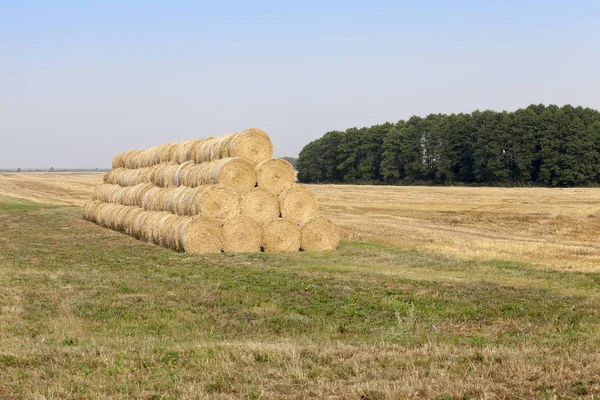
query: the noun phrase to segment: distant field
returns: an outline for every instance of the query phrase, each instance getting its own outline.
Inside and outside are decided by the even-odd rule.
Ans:
[[[395,245],[468,260],[507,260],[527,263],[533,267],[559,270],[600,271],[600,189],[488,188],[442,187],[406,187],[334,185],[310,185],[320,201],[320,213],[332,219],[342,227],[344,238]],[[37,202],[56,205],[81,204],[90,197],[93,187],[102,182],[102,173],[75,173],[55,174],[41,173],[37,174],[0,174],[0,193]]]

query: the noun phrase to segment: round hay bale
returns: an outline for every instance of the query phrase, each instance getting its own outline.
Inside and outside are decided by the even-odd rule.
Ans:
[[[153,184],[149,183],[144,183],[146,184],[141,184],[137,186],[136,187],[135,194],[134,205],[138,207],[143,207],[144,201],[144,199],[146,195],[151,189],[155,187]]]
[[[112,168],[115,169],[117,168],[124,167],[124,163],[123,158],[124,154],[123,153],[119,153],[113,158],[112,163]]]
[[[179,164],[172,163],[168,163],[163,165],[161,169],[157,171],[156,176],[157,174],[156,181],[156,185],[162,187],[169,187],[174,185],[174,181],[175,173],[179,167]]]
[[[224,137],[220,137],[213,140],[211,145],[210,152],[210,160],[213,161],[223,158],[222,153],[223,143],[228,139],[228,135]]]
[[[140,185],[145,185],[142,183],[137,185],[128,187],[124,190],[122,201],[118,203],[127,206],[135,206],[136,190]]]
[[[175,142],[170,144],[167,148],[166,153],[166,157],[165,161],[169,163],[175,162],[176,151],[177,151],[179,144],[179,142]]]
[[[223,185],[216,185],[208,187],[201,192],[198,201],[199,214],[205,218],[224,219],[231,218],[238,215],[240,210],[240,196],[232,189]]]
[[[153,211],[157,210],[159,193],[160,195],[161,189],[153,185],[144,195],[142,200],[141,207],[148,211]]]
[[[179,163],[183,163],[190,160],[189,158],[190,152],[192,147],[195,142],[195,140],[184,140],[186,141],[178,142],[178,145],[175,154],[175,162]]]
[[[199,163],[207,162],[209,161],[210,149],[213,139],[215,139],[214,137],[210,137],[208,138],[202,139],[200,144],[198,146],[196,154],[196,162]]]
[[[186,253],[193,254],[216,253],[221,252],[223,247],[223,229],[220,223],[213,220],[200,217],[191,217],[189,221],[181,226],[179,234],[179,240]]]
[[[314,216],[315,216],[317,208],[317,199],[313,192],[305,186],[293,185],[282,193],[278,198],[280,205],[281,214],[282,218],[288,219],[297,223],[298,223]]]
[[[140,212],[135,215],[132,224],[132,235],[136,237],[141,240],[145,239],[144,238],[144,230],[146,225],[146,221],[155,214],[151,212]]]
[[[292,186],[295,180],[295,171],[292,165],[288,161],[278,158],[274,158],[262,162],[256,166],[258,188],[259,186],[277,195],[281,194],[286,189]]]
[[[94,189],[92,195],[92,200],[103,200],[104,198],[104,193],[106,189],[107,186],[109,186],[109,184],[100,184],[102,185],[97,185]]]
[[[167,219],[164,224],[162,228],[161,244],[166,247],[176,250],[180,250],[179,239],[179,233],[176,229],[182,225],[182,221],[187,219],[179,216],[172,215],[172,217]]]
[[[105,173],[104,177],[103,178],[104,183],[115,184],[117,184],[119,175],[121,171],[125,171],[125,168],[121,167],[119,167],[119,168],[111,170]]]
[[[159,146],[158,147],[159,159],[158,163],[161,163],[168,162],[169,150],[172,143],[165,143]]]
[[[128,234],[133,236],[134,235],[133,226],[134,222],[139,214],[144,212],[144,210],[140,208],[135,207],[131,207],[128,212],[125,218],[124,227],[124,232]]]
[[[91,218],[90,212],[92,208],[96,204],[96,200],[90,200],[83,204],[81,208],[81,214],[82,218],[89,221]]]
[[[294,252],[300,250],[300,232],[297,224],[289,220],[280,218],[276,218],[264,224],[262,236],[262,245],[265,252]]]
[[[191,212],[192,201],[197,192],[197,189],[188,188],[186,187],[182,187],[183,190],[181,195],[178,198],[177,204],[175,206],[175,210],[176,214],[181,215],[193,215]]]
[[[187,215],[192,215],[190,216],[199,215],[200,213],[200,198],[204,189],[203,187],[198,187],[191,190],[195,191],[190,195],[190,202],[188,206],[188,207],[189,212],[185,214]]]
[[[318,215],[317,217],[313,217],[302,222],[299,227],[301,235],[301,248],[305,251],[330,251],[336,249],[340,239],[340,234],[337,226],[327,219]]]
[[[169,236],[169,231],[172,227],[172,222],[178,218],[178,217],[172,214],[166,214],[158,221],[154,239],[154,243],[158,244],[165,247],[174,248],[170,245]]]
[[[87,210],[88,220],[93,222],[97,222],[98,211],[101,206],[105,204],[101,201],[97,200],[91,204],[89,209]]]
[[[180,171],[187,166],[191,166],[195,165],[193,161],[188,161],[184,162],[178,166],[174,173],[173,182],[175,186],[179,186],[183,183],[180,183]]]
[[[214,175],[212,179],[214,183],[221,183],[230,186],[239,190],[245,190],[256,186],[256,172],[250,163],[244,160],[237,158],[226,158],[215,162],[214,167]]]
[[[203,185],[214,184],[214,170],[215,162],[206,162],[201,164],[196,167],[192,182],[191,187],[199,186]]]
[[[146,167],[138,169],[138,180],[136,184],[146,183],[150,183],[150,179],[153,172],[153,169],[150,167]]]
[[[250,218],[241,216],[237,216],[226,220],[223,225],[223,234],[224,240],[223,247],[223,251],[234,253],[247,253],[260,252],[262,241],[262,230],[260,226]]]
[[[226,156],[244,159],[254,166],[261,162],[271,158],[273,154],[273,145],[267,133],[257,128],[250,128],[231,136],[228,140],[227,152]]]
[[[184,225],[188,223],[189,217],[178,217],[176,222],[173,223],[172,230],[169,234],[169,240],[172,241],[172,248],[178,251],[184,251],[183,245],[180,239],[180,233]]]
[[[113,222],[114,229],[118,230],[118,231],[122,232],[124,231],[125,223],[124,218],[125,218],[130,207],[120,207],[118,211],[114,214],[114,224]]]
[[[194,175],[194,171],[198,170],[198,165],[193,161],[189,161],[181,165],[177,178],[178,180],[177,182],[179,186],[186,186],[190,187],[196,185],[196,181],[197,179]]]
[[[157,164],[150,167],[149,166],[149,171],[147,176],[148,180],[147,183],[150,183],[156,186],[157,172],[161,167],[162,163],[157,163]]]
[[[241,195],[240,204],[240,214],[255,221],[261,226],[266,222],[271,220],[280,216],[279,202],[274,194],[260,187],[256,187],[246,191]]]
[[[187,188],[183,187],[174,187],[169,196],[167,197],[166,206],[163,210],[168,211],[175,214],[178,214],[177,210],[179,202],[181,196],[185,195]]]
[[[146,240],[160,245],[161,244],[162,231],[161,231],[165,221],[170,217],[174,215],[166,212],[153,212],[150,217],[146,220],[144,228],[144,236]]]
[[[190,150],[188,156],[188,160],[190,160],[196,162],[197,159],[198,149],[201,144],[203,140],[201,139],[197,139],[199,140],[194,140],[192,146],[191,144]]]

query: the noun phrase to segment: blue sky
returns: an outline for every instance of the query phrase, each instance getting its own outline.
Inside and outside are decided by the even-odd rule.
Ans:
[[[329,130],[369,125],[432,113],[470,112],[475,109],[513,110],[534,103],[572,104],[600,109],[600,2],[516,1],[489,2],[461,1],[338,2],[136,1],[0,1],[0,168],[75,167],[108,167],[114,153],[135,148],[144,148],[170,141],[224,134],[256,125],[270,133],[278,156],[296,156],[303,146]]]

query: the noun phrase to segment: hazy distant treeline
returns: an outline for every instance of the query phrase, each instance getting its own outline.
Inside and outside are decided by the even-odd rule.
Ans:
[[[514,112],[476,111],[469,114],[432,114],[424,118],[414,116],[408,120],[362,128],[350,128],[344,132],[332,131],[305,146],[300,153],[297,163],[298,179],[302,182],[328,182],[409,184],[415,183],[566,186],[596,185],[600,183],[600,111],[582,107],[532,105]]]

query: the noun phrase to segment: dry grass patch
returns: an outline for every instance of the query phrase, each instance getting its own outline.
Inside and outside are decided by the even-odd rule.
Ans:
[[[344,241],[334,253],[249,254],[189,256],[145,243],[82,221],[77,208],[45,208],[0,210],[0,230],[5,233],[0,254],[0,397],[17,398],[338,398],[361,399],[430,398],[553,398],[596,397],[600,395],[599,274],[532,270],[527,265],[504,261],[468,261],[390,246]]]
[[[344,238],[390,244],[463,259],[493,260],[500,259],[526,263],[537,268],[578,271],[597,271],[600,262],[600,189],[592,188],[554,189],[536,188],[405,187],[335,185],[307,185],[317,196],[320,214],[331,220],[340,227]],[[102,174],[0,174],[0,193],[20,197],[47,204],[81,204],[91,196],[94,186],[102,182]]]

